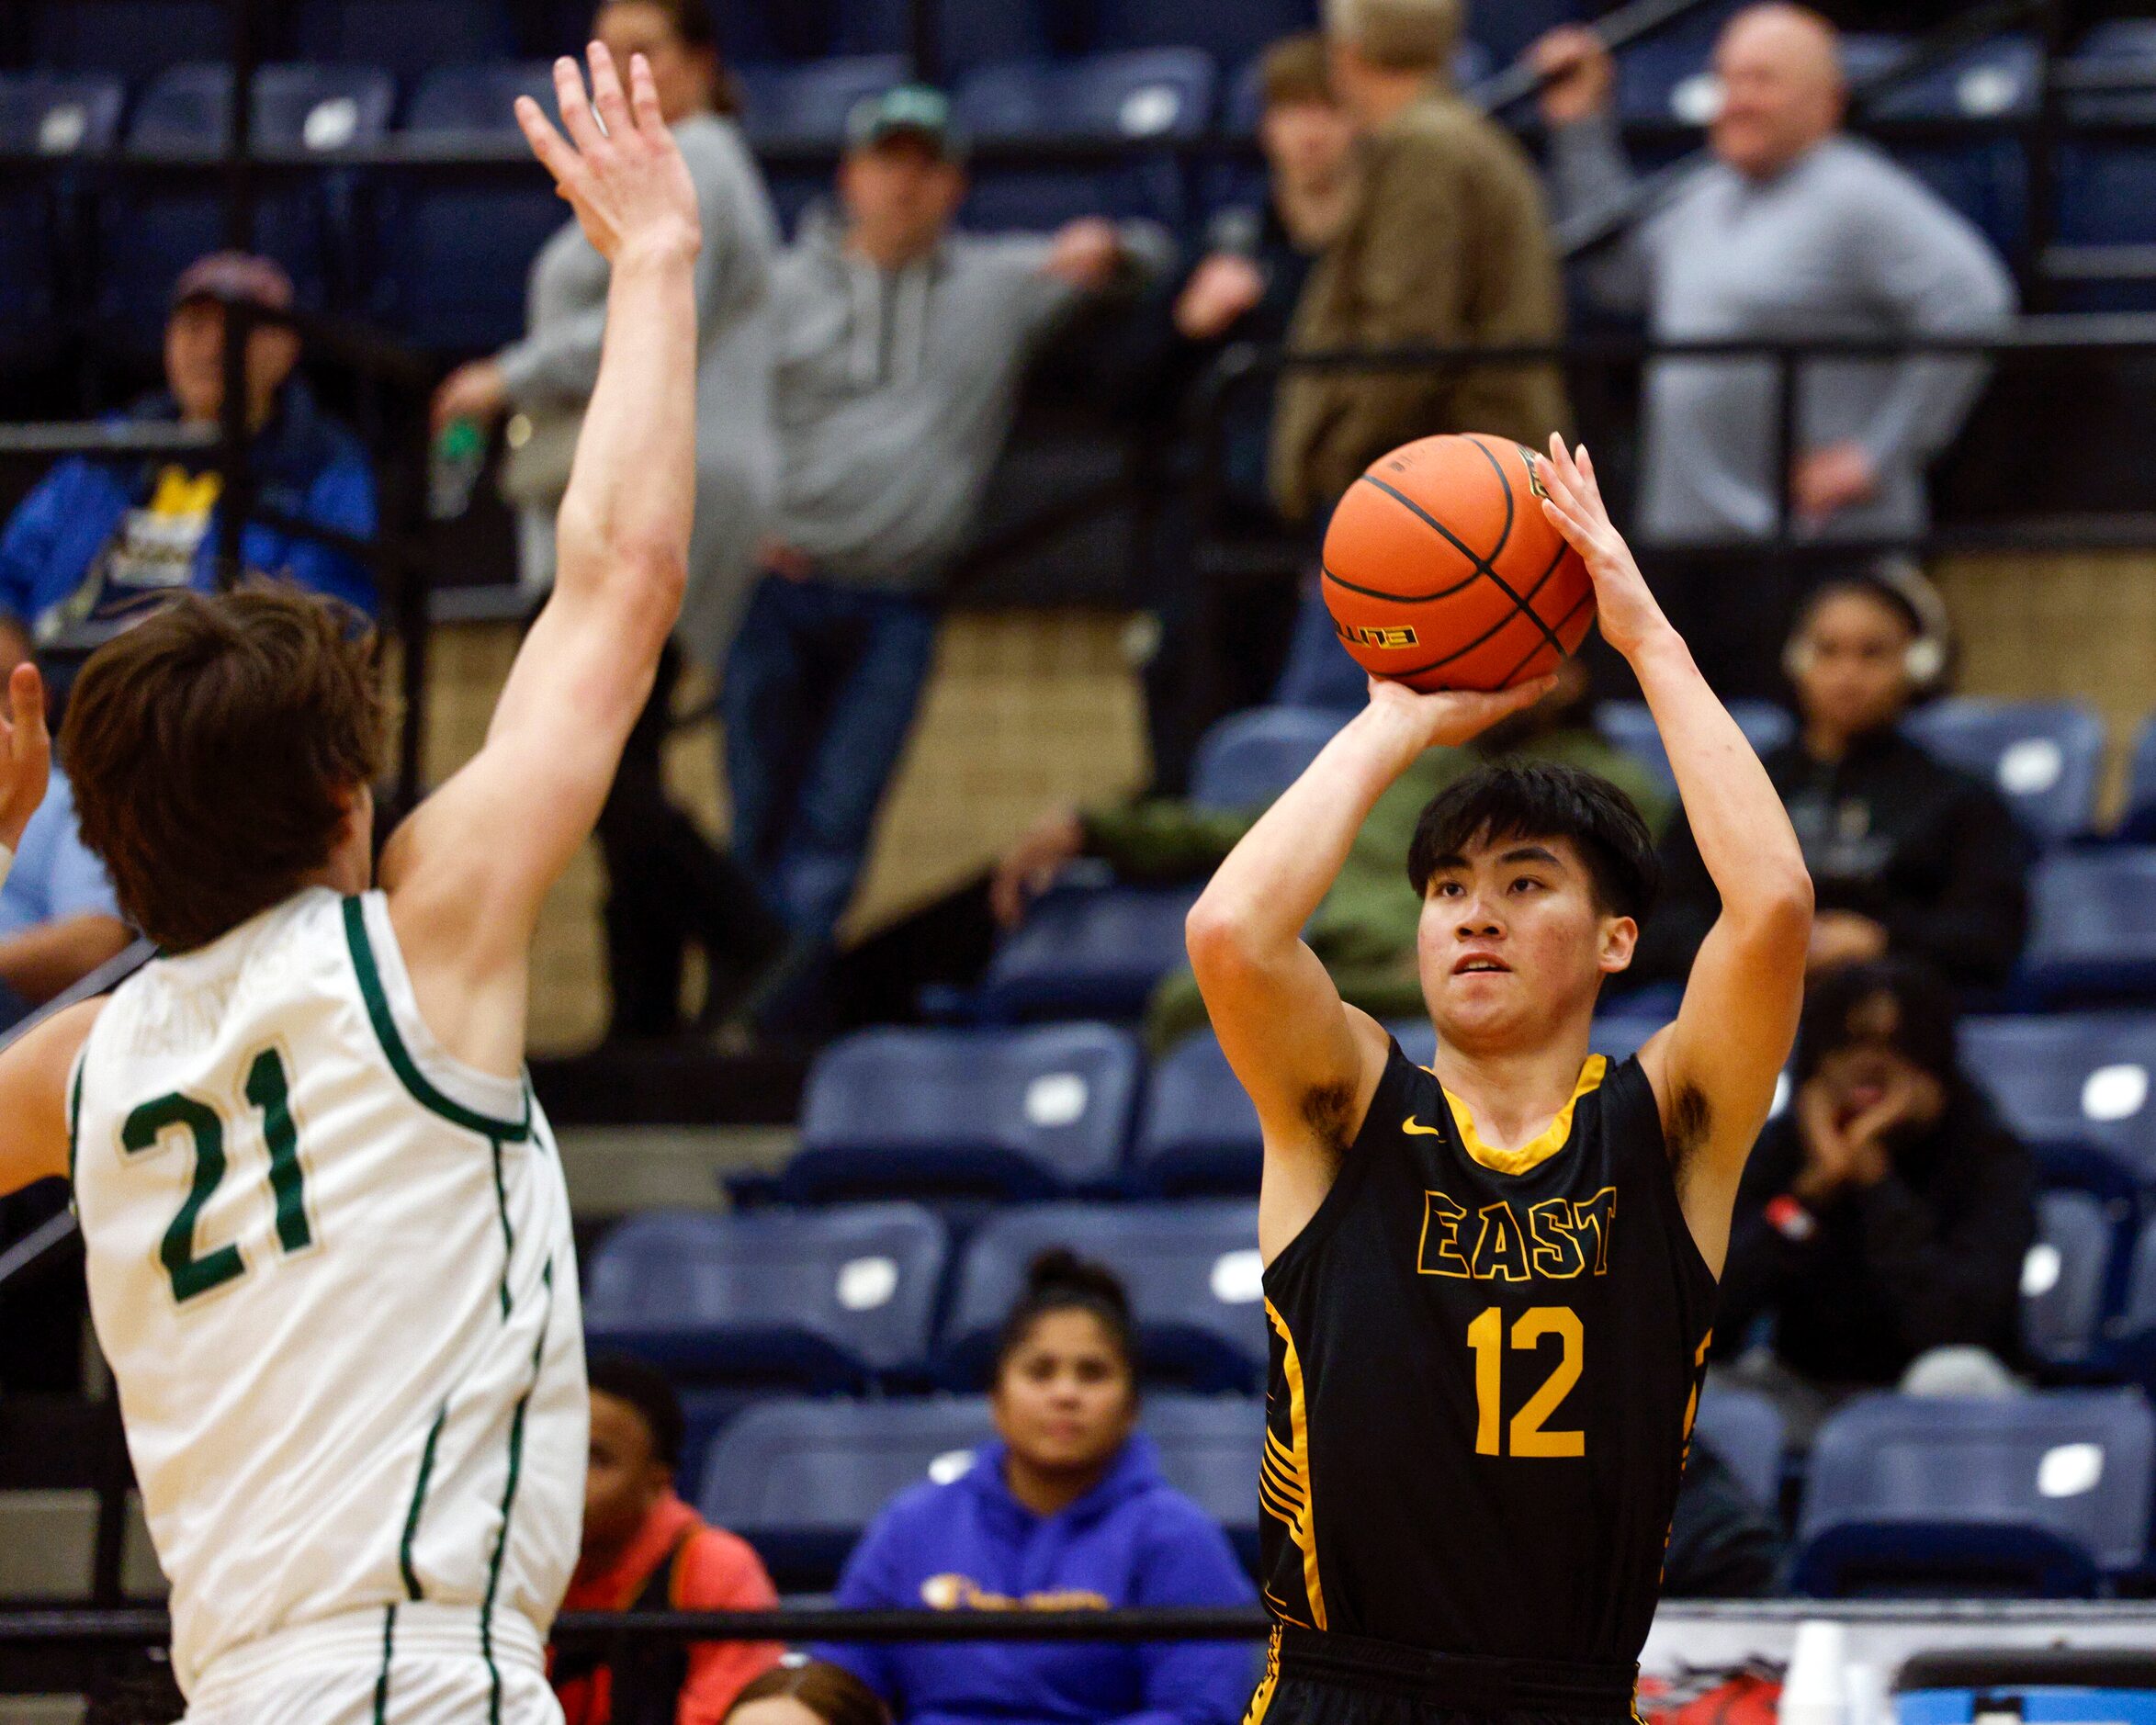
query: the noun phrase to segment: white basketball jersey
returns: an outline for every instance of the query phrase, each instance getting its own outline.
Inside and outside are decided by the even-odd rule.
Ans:
[[[385,1671],[401,1603],[476,1608],[486,1659],[510,1630],[520,1646],[549,1625],[579,1552],[588,1420],[577,1279],[566,1189],[553,1137],[527,1085],[475,1072],[448,1058],[423,1026],[381,894],[349,899],[312,888],[245,923],[204,950],[156,960],[119,987],[93,1027],[73,1082],[73,1177],[95,1327],[114,1374],[153,1544],[172,1587],[175,1670],[186,1691],[225,1653],[273,1632],[360,1610],[382,1610]]]

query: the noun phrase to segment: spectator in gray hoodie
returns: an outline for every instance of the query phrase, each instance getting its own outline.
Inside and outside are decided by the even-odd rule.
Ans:
[[[941,582],[966,534],[1010,426],[1025,364],[1042,336],[1085,295],[1109,284],[1122,254],[1115,229],[1101,219],[1074,221],[1052,238],[962,235],[951,231],[967,181],[943,96],[909,85],[864,101],[851,117],[835,220],[817,220],[782,257],[773,280],[777,350],[773,408],[780,451],[780,493],[758,581],[728,660],[722,694],[736,852],[796,936],[797,956],[811,964],[829,942],[854,890],[882,795],[906,739],[931,663]]]
[[[660,760],[684,653],[715,673],[721,668],[750,584],[777,487],[769,409],[772,344],[770,287],[779,232],[761,175],[730,113],[735,102],[705,0],[600,0],[592,28],[625,69],[637,52],[649,59],[663,112],[696,187],[705,239],[696,271],[699,352],[696,508],[683,612],[598,826],[610,883],[605,913],[615,1037],[649,1039],[680,1031],[686,950],[696,945],[705,954],[707,1018],[717,1019],[784,941],[773,920],[743,911],[755,898],[726,851],[715,849],[665,790]],[[525,338],[451,375],[435,396],[436,426],[464,418],[486,426],[513,412],[503,488],[518,511],[521,571],[526,587],[544,588],[553,580],[554,524],[584,412],[596,379],[605,323],[609,267],[570,220],[543,247],[531,271]]]

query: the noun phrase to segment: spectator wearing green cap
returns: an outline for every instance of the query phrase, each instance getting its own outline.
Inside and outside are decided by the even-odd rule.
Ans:
[[[767,1029],[807,1028],[796,1012],[817,998],[812,980],[852,894],[883,793],[900,755],[931,660],[939,588],[966,533],[1009,429],[1028,355],[1066,312],[1112,280],[1123,254],[1116,230],[1103,219],[1075,220],[1052,236],[982,236],[952,231],[967,184],[962,146],[941,93],[905,85],[861,103],[850,118],[835,212],[815,213],[773,274],[778,363],[773,387],[780,492],[762,567],[727,666],[722,695],[736,852],[795,935],[793,961],[762,1016]]]

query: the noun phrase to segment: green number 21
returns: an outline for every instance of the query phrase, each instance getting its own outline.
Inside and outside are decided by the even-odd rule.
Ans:
[[[130,1156],[153,1149],[169,1131],[184,1130],[192,1140],[196,1162],[189,1192],[164,1235],[159,1254],[177,1302],[183,1303],[244,1274],[246,1267],[237,1244],[229,1243],[198,1255],[195,1239],[199,1214],[226,1174],[225,1122],[217,1111],[193,1098],[170,1093],[136,1108],[122,1124],[122,1144]],[[288,1075],[281,1055],[274,1048],[263,1050],[251,1064],[245,1088],[246,1100],[261,1112],[269,1158],[269,1182],[275,1201],[277,1235],[280,1247],[288,1255],[312,1245],[312,1233],[306,1211],[303,1170],[288,1100]]]

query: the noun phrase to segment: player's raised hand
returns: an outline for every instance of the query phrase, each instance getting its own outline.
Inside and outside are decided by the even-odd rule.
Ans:
[[[51,746],[47,725],[45,694],[39,671],[27,660],[15,668],[8,683],[9,715],[0,722],[0,841],[12,851],[19,848],[27,824],[45,797],[50,773]]]
[[[1371,708],[1385,713],[1410,727],[1417,750],[1463,744],[1505,718],[1535,704],[1550,692],[1557,679],[1548,675],[1495,693],[1465,691],[1417,692],[1405,684],[1373,675],[1368,678]]]
[[[1667,627],[1664,614],[1649,589],[1626,542],[1612,523],[1598,487],[1591,458],[1584,446],[1569,452],[1561,437],[1552,434],[1549,457],[1537,458],[1536,468],[1547,493],[1541,502],[1544,513],[1583,558],[1595,588],[1599,626],[1612,648],[1626,655],[1657,630]]]
[[[555,62],[554,80],[567,141],[529,96],[518,98],[515,114],[535,154],[552,175],[560,196],[570,203],[589,242],[610,262],[628,248],[680,249],[693,255],[701,244],[701,222],[694,183],[662,117],[650,66],[641,54],[631,57],[627,95],[605,45],[593,40],[589,51],[590,92],[574,58],[565,56]]]

